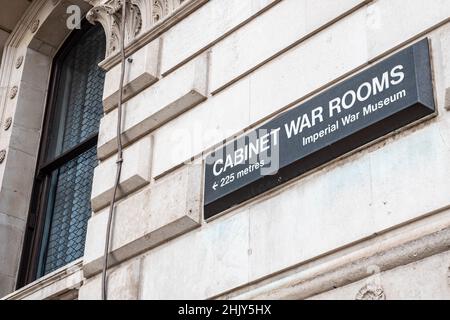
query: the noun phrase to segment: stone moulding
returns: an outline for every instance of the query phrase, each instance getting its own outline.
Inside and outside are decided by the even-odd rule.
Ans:
[[[40,21],[41,20],[37,19],[33,21],[30,27],[31,32],[34,33],[37,31],[40,25]]]
[[[319,294],[365,279],[371,276],[367,271],[369,266],[378,266],[381,273],[448,251],[450,247],[450,221],[447,216],[450,212],[450,208],[442,208],[442,221],[431,230],[426,227],[415,229],[413,233],[408,232],[386,239],[381,242],[378,241],[339,257],[332,259],[325,263],[318,263],[310,262],[311,264],[294,268],[253,283],[249,286],[230,291],[212,298],[219,299],[269,300],[276,299],[307,299]],[[363,287],[356,295],[355,299],[387,299],[384,288],[372,285]]]
[[[9,94],[9,98],[12,99],[14,99],[16,96],[18,92],[18,86],[13,86],[10,90]]]
[[[12,117],[8,117],[5,121],[4,126],[4,130],[6,131],[11,127],[12,123]]]
[[[181,5],[186,0],[128,0],[126,8],[125,39],[126,45],[133,41],[143,30],[147,30],[164,18]],[[105,3],[93,7],[86,15],[87,20],[93,24],[99,22],[104,28],[107,39],[107,43],[106,58],[119,53],[122,21],[122,10],[123,0],[110,0]]]
[[[20,68],[23,62],[24,58],[24,56],[22,55],[20,56],[16,59],[15,66],[15,68],[18,69]]]
[[[99,22],[104,29],[107,41],[106,57],[118,52],[120,47],[120,41],[122,17],[122,0],[114,0],[105,4],[94,7],[86,15],[87,20],[93,24]],[[142,17],[141,12],[138,6],[134,4],[129,4],[127,7],[127,17],[125,35],[125,43],[127,43],[136,37],[142,29]]]
[[[84,279],[82,270],[83,262],[82,258],[75,261],[53,272],[4,297],[0,300],[20,300],[32,297],[34,299],[56,299],[61,295],[73,291],[76,298],[79,287],[82,285]]]
[[[386,300],[386,296],[383,287],[379,285],[375,284],[368,284],[364,286],[364,287],[360,289],[355,298],[357,300]]]
[[[204,4],[210,0],[129,0],[127,7],[127,17],[125,35],[126,55],[130,55],[158,37],[164,32]],[[122,17],[122,0],[110,0],[100,3],[95,2],[93,8],[87,13],[86,17],[88,21],[94,24],[98,22],[103,26],[107,40],[107,47],[105,60],[100,63],[100,67],[108,71],[113,67],[120,62],[120,32]]]

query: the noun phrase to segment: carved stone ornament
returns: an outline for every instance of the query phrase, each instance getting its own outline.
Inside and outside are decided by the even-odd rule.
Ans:
[[[95,7],[88,12],[86,17],[89,22],[93,24],[99,22],[104,29],[106,35],[107,45],[106,53],[107,57],[119,51],[120,46],[120,42],[122,14],[122,0],[113,0]],[[142,28],[142,19],[141,10],[136,3],[139,2],[146,2],[143,0],[132,0],[127,2],[126,12],[125,37],[125,43],[128,43],[134,39],[140,32]]]
[[[156,23],[160,21],[167,15],[168,9],[168,4],[166,1],[158,0],[151,0],[153,1],[152,10],[152,15],[153,23]]]
[[[15,86],[11,88],[9,93],[9,97],[10,99],[14,99],[16,96],[18,92],[18,88],[19,87]]]
[[[125,44],[129,43],[145,30],[147,31],[158,22],[182,5],[187,0],[128,0],[126,10],[125,39]],[[119,52],[120,47],[120,43],[122,15],[122,0],[110,0],[94,7],[87,13],[86,17],[89,22],[93,24],[97,22],[103,26],[105,32],[107,44],[106,57],[108,57]]]
[[[152,9],[151,7],[152,15],[152,22],[155,24],[162,20],[183,4],[187,0],[151,0],[152,2]]]
[[[8,117],[5,121],[4,126],[4,130],[6,131],[11,127],[12,121],[12,117]]]
[[[359,290],[359,291],[356,296],[356,300],[386,300],[386,298],[384,290],[380,285],[374,284],[368,284]]]
[[[6,154],[6,150],[1,150],[0,153],[0,164],[3,163],[4,159],[5,161]]]
[[[40,24],[40,20],[38,19],[37,19],[32,22],[34,23],[32,23],[30,28],[32,33],[35,33],[38,29]]]
[[[15,66],[15,68],[18,69],[20,68],[24,60],[24,58],[22,55],[20,56],[16,59]]]

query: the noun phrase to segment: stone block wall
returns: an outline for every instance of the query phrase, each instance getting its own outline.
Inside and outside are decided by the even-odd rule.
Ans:
[[[109,299],[132,299],[335,298],[450,298],[448,279],[448,234],[450,226],[450,7],[447,0],[392,0],[188,0],[158,23],[143,31],[128,43],[123,118],[124,163],[111,240],[111,267],[108,280]],[[204,157],[223,141],[257,126],[362,70],[425,37],[430,39],[437,114],[380,139],[237,207],[210,221],[203,220],[203,193]],[[98,148],[99,164],[95,171],[92,199],[93,214],[89,222],[85,253],[80,269],[84,273],[77,292],[79,300],[100,298],[102,259],[108,210],[115,170],[117,101],[119,70],[117,53],[112,52],[101,64],[107,71],[103,101],[105,114],[101,121]],[[0,170],[1,187],[6,190],[7,175]],[[2,207],[9,202],[0,201],[0,214],[10,212]],[[15,266],[5,277],[14,278]]]

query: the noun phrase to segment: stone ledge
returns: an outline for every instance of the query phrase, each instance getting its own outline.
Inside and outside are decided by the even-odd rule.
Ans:
[[[123,122],[122,126],[123,130],[122,139],[124,145],[128,145],[140,137],[154,130],[180,114],[192,108],[207,99],[208,54],[203,54],[185,66],[146,90],[126,103],[123,108]],[[118,111],[117,109],[108,114],[101,120],[98,147],[98,155],[99,159],[104,159],[117,151],[116,136],[116,131],[115,129],[117,121]]]
[[[112,229],[110,265],[115,265],[191,230],[199,226],[201,222],[201,198],[202,192],[201,185],[203,169],[201,165],[190,165],[182,168],[164,179],[135,195],[125,200],[117,205]],[[108,214],[107,209],[90,218],[87,235],[83,269],[86,277],[94,275],[102,270],[105,237]],[[163,197],[165,201],[160,201]]]
[[[129,57],[125,63],[126,69],[124,79],[123,101],[125,102],[146,88],[158,81],[158,66],[160,47],[160,39],[157,39],[152,42]],[[121,70],[121,66],[117,65],[106,73],[103,98],[103,102],[104,110],[106,113],[111,111],[117,107]]]
[[[82,259],[78,259],[64,267],[57,270],[43,277],[20,289],[8,295],[0,300],[33,300],[58,299],[62,295],[67,296],[68,292],[77,291],[83,282],[82,265]],[[76,297],[76,292],[74,294]]]
[[[140,265],[140,261],[138,258],[117,267],[109,271],[107,279],[107,296],[108,300],[137,300],[139,297],[139,293]],[[102,286],[102,278],[100,274],[84,282],[79,291],[79,300],[101,300]]]
[[[151,176],[152,140],[152,136],[147,136],[134,144],[123,150],[123,162],[120,182],[116,199],[119,199],[144,186],[150,182]],[[95,168],[92,190],[91,202],[92,210],[95,212],[105,207],[110,203],[114,187],[116,167],[116,158],[112,157],[102,162]]]
[[[392,269],[380,272],[377,266],[368,266],[368,276],[361,280],[308,298],[308,300],[345,300],[349,301],[354,300],[448,300],[450,297],[450,286],[448,286],[446,281],[450,257],[450,251],[446,251],[405,265],[401,265]]]
[[[370,271],[375,265],[380,273],[437,255],[450,250],[450,209],[446,207],[430,216],[404,226],[389,231],[385,234],[377,234],[371,239],[364,239],[359,243],[355,243],[348,247],[324,255],[314,260],[308,261],[303,264],[243,287],[222,294],[214,298],[221,300],[236,299],[252,300],[289,299],[302,300],[361,280],[373,275]]]

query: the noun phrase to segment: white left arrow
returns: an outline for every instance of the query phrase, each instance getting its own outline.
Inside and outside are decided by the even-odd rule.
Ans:
[[[215,192],[216,190],[219,185],[215,182],[213,186],[212,187]]]

